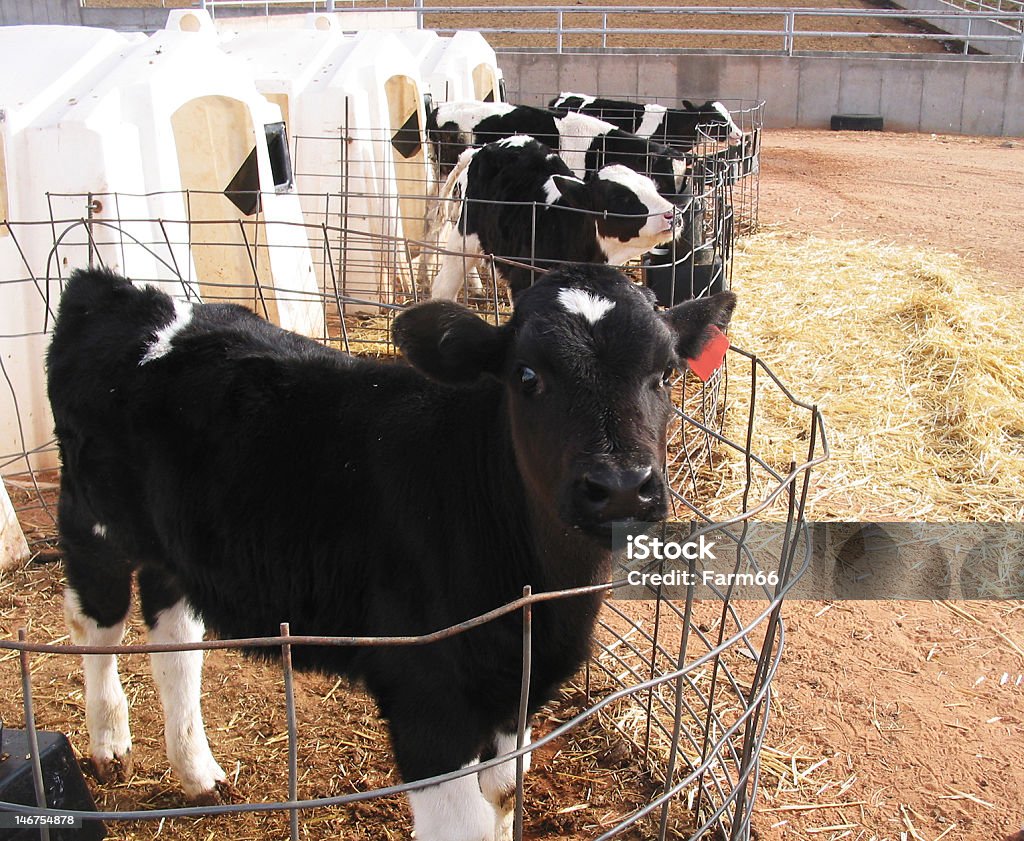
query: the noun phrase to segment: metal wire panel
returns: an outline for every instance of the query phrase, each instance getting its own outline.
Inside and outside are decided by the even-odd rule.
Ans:
[[[676,412],[670,431],[667,468],[678,521],[691,522],[694,535],[721,527],[740,535],[754,516],[780,521],[788,535],[772,563],[781,583],[759,603],[738,604],[727,590],[698,605],[691,590],[682,600],[654,591],[648,601],[609,600],[585,677],[589,706],[535,743],[477,766],[423,781],[330,798],[301,799],[292,760],[288,801],[98,814],[102,820],[131,820],[275,810],[290,812],[291,837],[317,809],[390,795],[452,779],[533,751],[590,721],[619,734],[657,793],[598,837],[605,839],[634,832],[656,838],[748,838],[774,674],[778,666],[784,635],[779,610],[786,591],[808,558],[804,507],[811,468],[826,454],[822,420],[815,407],[795,399],[762,361],[733,348],[725,368],[706,385],[683,373],[672,386]],[[439,259],[454,256],[429,239],[409,240],[398,195],[373,207],[370,193],[346,191],[344,169],[336,192],[297,194],[304,220],[201,220],[190,216],[191,193],[173,195],[180,216],[157,217],[138,212],[154,197],[125,195],[51,195],[51,219],[3,225],[15,253],[23,255],[20,272],[2,282],[20,285],[29,315],[20,333],[0,338],[44,348],[62,283],[72,267],[92,264],[127,268],[135,282],[155,282],[189,300],[236,300],[265,315],[282,317],[290,305],[309,304],[321,315],[312,332],[324,343],[357,353],[391,354],[390,323],[394,311],[424,295]],[[515,611],[524,619],[523,688],[530,681],[531,605],[580,592],[534,593],[461,625],[415,639],[292,637],[284,627],[280,637],[102,649],[110,652],[258,647],[281,648],[287,688],[290,760],[302,730],[290,688],[290,653],[300,645],[417,645],[457,633]],[[31,443],[23,430],[20,445],[0,455],[0,463],[37,550],[52,541],[57,475],[53,440]],[[480,266],[480,290],[464,289],[464,298],[485,317],[500,320],[509,313],[510,299],[495,278],[499,260],[522,260],[530,255],[502,255]],[[717,171],[709,175],[699,197],[713,205],[705,228],[726,269],[733,228],[722,225],[728,206],[725,178]],[[24,675],[26,721],[32,726],[31,653],[74,655],[99,649],[3,640],[0,649],[19,650]],[[203,277],[194,255],[196,248],[231,249],[244,255],[245,277]],[[278,282],[274,270],[291,259],[309,261],[316,278],[315,293],[300,293]],[[0,392],[5,388],[19,424],[27,425],[28,385],[11,375],[0,355]],[[36,814],[39,809],[0,803],[0,809]],[[426,205],[435,197],[419,186],[413,196]],[[522,815],[522,773],[517,784],[517,813]],[[625,580],[598,587],[616,593]],[[296,170],[302,173],[301,145]]]

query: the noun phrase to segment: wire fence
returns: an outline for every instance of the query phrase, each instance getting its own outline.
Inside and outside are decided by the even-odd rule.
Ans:
[[[450,237],[464,202],[493,209],[513,203],[483,198],[439,195],[444,177],[418,131],[357,127],[346,120],[328,136],[296,135],[284,149],[291,152],[272,163],[280,189],[272,195],[238,188],[235,179],[223,191],[193,190],[140,193],[46,193],[47,219],[0,223],[10,320],[0,320],[0,340],[23,343],[17,354],[28,361],[8,371],[9,419],[0,431],[0,469],[9,474],[17,462],[25,474],[54,465],[46,403],[37,376],[55,310],[56,292],[51,283],[67,277],[71,267],[105,263],[133,278],[155,282],[188,299],[239,303],[278,323],[342,349],[365,353],[391,354],[390,317],[396,308],[427,296],[441,267],[476,262],[459,295],[495,321],[507,314],[511,302],[499,276],[511,270],[544,271],[560,256],[538,252],[534,240],[548,204],[524,208],[533,220],[530,236],[519,253],[470,254],[463,239]],[[733,239],[756,229],[762,102],[734,101],[733,116],[744,132],[742,141],[729,145],[702,131],[687,140],[687,178],[677,201],[676,227],[664,246],[627,268],[638,279],[645,279],[664,303],[730,286]],[[627,162],[632,168],[648,172],[655,152],[642,151]],[[558,208],[559,214],[596,214]],[[654,139],[674,145],[676,138],[666,136]],[[562,137],[569,147],[581,141]]]
[[[287,696],[289,755],[289,799],[279,801],[212,806],[101,811],[58,811],[3,803],[3,808],[18,814],[67,814],[106,821],[144,821],[261,811],[289,811],[292,839],[298,838],[301,815],[436,784],[542,749],[592,718],[621,735],[658,792],[647,803],[624,814],[596,838],[612,838],[639,827],[645,837],[698,839],[713,831],[728,839],[748,839],[759,774],[759,757],[769,719],[770,683],[778,665],[784,635],[779,612],[783,596],[810,560],[804,513],[811,467],[827,454],[817,409],[793,400],[790,407],[805,421],[806,460],[779,469],[753,450],[763,405],[792,398],[761,361],[735,350],[730,369],[745,368],[740,378],[750,406],[729,406],[725,413],[744,413],[750,420],[747,439],[735,440],[679,410],[674,438],[699,435],[719,458],[715,469],[742,466],[742,502],[732,517],[710,511],[693,495],[691,483],[701,468],[691,459],[677,459],[671,469],[678,516],[693,519],[692,537],[724,530],[734,534],[744,568],[777,573],[779,584],[767,590],[754,615],[742,616],[727,590],[718,594],[720,618],[713,631],[695,621],[692,588],[681,602],[664,598],[654,589],[656,613],[652,625],[644,602],[609,601],[601,623],[601,640],[584,676],[590,705],[531,745],[464,770],[413,784],[380,787],[338,797],[299,796],[296,759],[301,730],[295,712],[290,653],[298,645],[421,645],[462,632],[511,613],[523,613],[523,651],[531,650],[530,610],[541,601],[577,595],[585,590],[522,594],[522,598],[468,622],[421,637],[383,639],[292,636],[284,625],[280,637],[207,641],[188,645],[73,646],[30,641],[23,629],[16,642],[0,640],[0,649],[18,651],[26,726],[33,730],[32,655],[134,654],[169,650],[279,647]],[[773,516],[782,515],[787,538],[773,565],[743,547],[742,534],[753,516]],[[522,827],[523,787],[521,772],[516,785],[517,826]],[[707,392],[691,402],[700,414],[714,401]],[[523,658],[522,685],[530,682],[529,658]],[[621,578],[607,587],[610,594],[627,585]]]
[[[648,590],[649,601],[607,600],[594,653],[582,677],[587,706],[532,744],[463,771],[401,785],[371,785],[355,793],[326,797],[301,789],[296,757],[302,738],[290,662],[296,646],[424,645],[518,611],[523,618],[522,688],[528,690],[531,672],[531,609],[540,602],[578,595],[580,591],[533,593],[455,627],[412,639],[294,637],[284,625],[278,637],[167,646],[120,646],[103,652],[274,648],[280,651],[286,698],[289,794],[285,799],[196,807],[84,812],[79,816],[126,822],[275,811],[288,814],[290,838],[316,837],[314,812],[429,786],[524,756],[586,725],[614,733],[647,782],[593,837],[700,838],[709,830],[729,839],[748,839],[774,675],[784,639],[779,610],[786,592],[810,558],[804,510],[812,468],[828,454],[821,417],[815,406],[796,399],[761,359],[734,347],[724,368],[706,384],[683,372],[671,386],[675,412],[666,447],[674,520],[690,523],[694,537],[723,530],[735,544],[736,567],[775,574],[752,609],[741,609],[729,588],[713,589],[708,608],[719,617],[709,625],[695,621],[696,591],[668,596],[659,586]],[[73,267],[102,264],[190,301],[231,301],[349,353],[394,355],[389,326],[396,310],[426,295],[442,261],[473,256],[443,240],[430,219],[457,218],[461,205],[438,194],[440,180],[415,144],[403,145],[401,133],[342,130],[334,137],[293,139],[292,172],[281,182],[314,185],[315,191],[260,194],[242,190],[47,194],[48,219],[0,223],[4,272],[0,292],[17,314],[0,336],[0,392],[6,392],[0,468],[33,551],[53,554],[59,472],[44,388],[43,359],[62,285]],[[731,285],[731,247],[738,228],[755,226],[759,104],[750,108],[745,142],[731,148],[703,135],[694,148],[679,233],[669,250],[669,293],[705,294],[713,284]],[[497,323],[509,313],[511,302],[499,276],[510,265],[542,270],[547,263],[531,252],[487,256],[461,292],[463,301]],[[40,705],[32,690],[32,657],[49,654],[68,656],[101,651],[30,638],[23,629],[18,640],[0,640],[0,648],[19,655],[24,720],[31,736]],[[753,518],[779,521],[786,535],[768,558],[744,544]],[[49,815],[41,787],[35,805],[0,803],[0,811]],[[520,760],[516,791],[516,838],[522,837],[525,798]],[[659,267],[637,261],[624,269],[652,286]],[[623,594],[628,581],[619,577],[595,589]],[[383,146],[396,149],[391,167],[379,166]],[[38,748],[31,749],[38,777]]]
[[[754,516],[782,521],[787,537],[771,564],[780,583],[766,589],[754,615],[743,615],[727,589],[717,593],[720,618],[712,632],[694,621],[694,591],[681,601],[664,598],[654,588],[655,621],[633,601],[609,601],[601,622],[600,642],[584,677],[590,705],[531,745],[467,770],[409,784],[384,786],[335,797],[300,796],[295,758],[302,727],[296,718],[289,653],[297,646],[423,645],[517,611],[523,614],[524,651],[531,651],[530,611],[538,602],[569,597],[581,591],[531,594],[463,624],[422,637],[394,639],[295,637],[285,625],[275,638],[209,641],[193,645],[104,647],[106,652],[279,648],[287,694],[289,757],[289,798],[272,802],[79,814],[108,821],[152,820],[273,810],[290,813],[291,838],[299,838],[300,819],[311,812],[436,784],[535,751],[592,719],[620,735],[658,793],[596,836],[611,839],[639,826],[646,837],[695,839],[712,830],[729,839],[748,839],[759,770],[759,753],[768,721],[771,680],[778,666],[783,634],[779,613],[784,594],[809,559],[804,513],[811,468],[827,454],[820,414],[814,406],[795,399],[761,359],[734,348],[724,374],[704,385],[684,373],[672,387],[677,409],[669,443],[668,468],[677,519],[692,522],[694,535],[725,529],[736,537],[737,565],[767,571],[764,559],[743,547],[743,534]],[[236,226],[229,220],[99,219],[87,213],[80,218],[56,217],[43,224],[6,224],[6,233],[26,257],[32,253],[34,236],[52,241],[39,270],[28,262],[20,283],[35,301],[36,328],[11,340],[44,341],[53,325],[53,310],[67,267],[85,264],[151,266],[151,275],[133,272],[134,280],[176,286],[179,297],[242,300],[271,316],[302,296],[261,278],[260,267],[278,238],[277,224],[262,220]],[[37,551],[52,543],[57,479],[51,440],[3,458],[4,473],[24,525]],[[391,352],[385,338],[387,321],[400,303],[350,297],[341,285],[313,297],[323,308],[338,307],[336,319],[324,318],[324,340],[352,351]],[[253,271],[244,284],[212,283],[174,267],[195,266],[195,258],[182,260],[181,247],[188,244],[240,250]],[[23,631],[18,641],[2,640],[0,649],[19,652],[26,726],[33,730],[32,655],[76,655],[101,651],[29,639]],[[54,196],[53,207],[78,202],[81,208],[127,206],[136,196]],[[304,229],[311,243],[321,236],[325,259],[345,230],[308,222]],[[50,814],[40,802],[34,807],[4,803],[0,808],[20,814]],[[474,304],[497,319],[507,308],[505,301]],[[19,407],[27,394],[17,391],[5,360],[3,374]],[[521,773],[517,781],[516,810],[522,828],[523,786]],[[204,233],[238,228],[234,240],[219,240]],[[529,657],[522,664],[523,686],[530,684]],[[381,249],[391,251],[393,239],[378,234]],[[627,583],[618,579],[606,587],[612,594]],[[369,243],[373,235],[350,229]],[[797,449],[805,453],[794,463],[790,454]],[[177,242],[172,232],[188,234]]]

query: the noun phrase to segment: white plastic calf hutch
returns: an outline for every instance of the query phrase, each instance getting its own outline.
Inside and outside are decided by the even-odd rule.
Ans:
[[[309,15],[305,30],[277,30],[240,33],[222,45],[225,52],[245,63],[259,90],[282,109],[292,138],[295,175],[307,222],[324,226],[315,257],[321,286],[328,295],[336,290],[356,301],[390,303],[396,290],[408,292],[423,233],[425,198],[433,179],[425,149],[423,89],[414,58],[393,34],[383,31],[344,34],[324,15]]]
[[[501,75],[494,50],[479,32],[460,31],[446,38],[430,30],[406,30],[395,33],[418,60],[421,76],[435,102],[476,100],[490,102],[503,100]]]
[[[65,27],[0,28],[0,89],[10,117],[4,124],[6,199],[11,223],[0,247],[0,277],[28,281],[0,286],[3,336],[5,365],[16,369],[19,412],[4,410],[0,455],[36,450],[52,438],[42,367],[48,298],[51,316],[58,292],[54,281],[76,267],[99,261],[135,279],[159,283],[178,295],[196,292],[208,300],[228,300],[246,305],[281,325],[311,335],[323,334],[323,314],[297,196],[276,191],[267,134],[281,129],[280,111],[260,95],[242,69],[219,50],[213,31],[202,29],[203,17],[195,13],[196,31],[161,31],[148,39],[128,38],[100,30]]]
[[[146,79],[136,92],[152,113],[144,148],[154,150],[153,158],[143,162],[147,177],[168,183],[147,185],[147,191],[174,190],[189,192],[169,196],[178,214],[161,216],[189,221],[184,242],[190,245],[191,277],[206,300],[229,300],[246,305],[283,327],[309,335],[323,335],[323,313],[298,198],[294,193],[289,150],[281,111],[261,95],[244,68],[222,52],[209,15],[202,11],[177,10],[170,14],[166,30],[157,32],[118,69],[123,79],[110,81],[105,89],[124,98],[135,72]]]
[[[76,189],[82,186],[92,148],[81,135],[68,135],[56,149],[49,145],[49,126],[59,122],[91,86],[132,47],[130,40],[114,32],[56,26],[52,27],[0,27],[0,365],[4,376],[0,380],[0,472],[9,474],[54,466],[55,453],[40,451],[52,438],[52,424],[43,381],[43,360],[47,343],[47,301],[55,301],[59,291],[56,265],[46,266],[53,239],[49,225],[19,226],[11,223],[21,220],[48,221],[46,190]]]

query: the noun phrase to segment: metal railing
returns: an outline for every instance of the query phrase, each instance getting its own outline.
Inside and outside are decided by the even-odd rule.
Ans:
[[[959,51],[966,53],[973,48],[984,52],[987,44],[1014,45],[1016,60],[1024,61],[1024,39],[1012,32],[1005,35],[955,35],[945,31],[887,31],[876,27],[869,31],[854,31],[821,27],[821,19],[867,18],[877,22],[916,21],[923,26],[939,27],[942,22],[1000,21],[1018,29],[1024,19],[1022,12],[915,12],[900,10],[800,9],[775,7],[753,8],[689,7],[682,8],[640,7],[627,10],[616,6],[566,7],[562,6],[542,7],[528,6],[495,8],[468,6],[448,9],[424,9],[425,24],[430,25],[430,17],[443,11],[447,18],[445,27],[430,26],[441,32],[450,32],[462,28],[473,28],[485,35],[500,35],[504,40],[529,35],[552,36],[557,54],[576,47],[598,46],[603,49],[627,46],[623,41],[628,36],[641,36],[646,43],[652,37],[660,50],[667,39],[694,36],[729,36],[742,45],[743,39],[766,38],[778,44],[772,51],[792,56],[797,52],[805,39],[822,38],[838,41],[863,41],[879,39],[945,43],[956,41],[962,44]],[[716,27],[678,24],[683,18],[727,16],[739,20],[755,19],[750,27]],[[524,27],[516,24],[516,17],[525,14],[554,16],[553,24]],[[615,18],[624,14],[646,18],[663,26],[616,25]],[[484,21],[493,21],[506,17],[508,25],[478,25]],[[600,23],[575,24],[579,19],[600,16]]]
[[[1022,20],[1000,20],[1000,22],[1019,31],[1024,31],[1024,0],[941,0],[948,6],[966,10],[987,13],[1010,13],[1021,16]],[[992,20],[998,20],[987,14],[985,19]]]
[[[337,11],[354,8],[367,12],[415,8],[420,26],[446,33],[468,28],[495,37],[497,47],[531,47],[539,37],[559,54],[567,49],[628,47],[638,40],[661,49],[673,49],[671,42],[702,36],[735,38],[738,49],[766,49],[751,40],[769,41],[768,51],[793,56],[809,38],[851,43],[904,41],[931,42],[958,45],[956,52],[982,51],[997,45],[1002,58],[1024,61],[1024,19],[1024,4],[1019,0],[956,0],[961,7],[946,11],[828,8],[759,7],[575,5],[525,6],[453,6],[431,5],[424,0],[318,0],[204,0],[199,4],[215,16],[218,10],[294,10]],[[852,27],[822,26],[822,19],[878,22],[870,31],[852,31]],[[1007,34],[980,34],[970,28],[974,22],[996,22],[1006,25]],[[966,25],[966,34],[946,30],[943,23]],[[895,22],[906,25],[898,31],[879,27]],[[718,23],[724,16],[737,25],[723,27]],[[700,25],[700,18],[715,18],[714,24]],[[524,26],[523,15],[530,15],[530,23]],[[644,25],[635,25],[637,16],[644,20]],[[630,23],[616,20],[628,15]],[[545,17],[550,22],[534,22]]]

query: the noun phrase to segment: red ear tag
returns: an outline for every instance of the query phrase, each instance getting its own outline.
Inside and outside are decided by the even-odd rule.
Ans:
[[[715,371],[721,367],[726,353],[730,346],[728,337],[718,328],[714,325],[709,325],[708,329],[711,337],[698,357],[687,360],[690,370],[703,382],[707,382]]]

